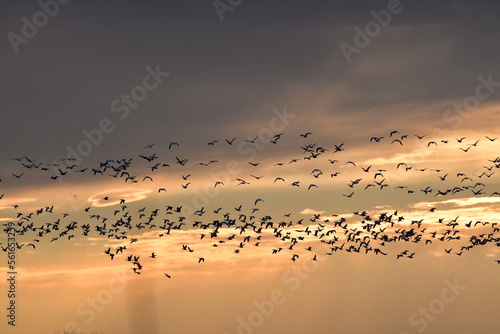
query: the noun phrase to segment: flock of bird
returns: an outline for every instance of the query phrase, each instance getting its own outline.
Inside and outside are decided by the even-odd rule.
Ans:
[[[401,243],[442,244],[444,253],[460,256],[464,252],[485,245],[500,247],[500,227],[497,222],[477,220],[459,223],[458,218],[443,217],[435,221],[407,219],[396,210],[371,214],[366,211],[353,212],[354,221],[337,214],[326,216],[315,213],[308,219],[294,219],[292,213],[286,212],[279,216],[260,213],[262,203],[273,199],[257,198],[251,203],[210,208],[203,206],[189,213],[180,205],[169,203],[148,210],[146,206],[133,210],[127,200],[110,194],[100,198],[102,202],[109,201],[109,205],[102,207],[88,206],[79,213],[65,213],[56,205],[44,206],[32,212],[23,212],[22,204],[14,203],[10,209],[15,210],[15,233],[27,240],[16,244],[18,249],[36,248],[44,239],[52,242],[96,235],[115,241],[114,246],[107,246],[103,253],[112,260],[119,258],[131,263],[131,270],[138,275],[143,269],[142,254],[131,254],[129,245],[142,242],[141,232],[154,231],[159,238],[167,238],[180,230],[201,230],[199,240],[219,249],[230,248],[232,253],[239,254],[252,247],[272,246],[268,253],[272,256],[287,253],[292,262],[306,255],[312,260],[341,251],[380,255],[389,255],[384,246]],[[304,144],[299,145],[294,157],[271,163],[277,172],[287,171],[287,166],[297,166],[303,163],[303,171],[310,167],[306,175],[256,175],[268,161],[243,161],[242,175],[235,176],[230,182],[237,186],[246,186],[267,181],[266,185],[283,184],[293,188],[303,188],[309,191],[331,184],[339,189],[343,197],[352,199],[358,190],[367,191],[371,188],[380,190],[389,189],[402,191],[406,195],[417,194],[436,197],[456,195],[493,197],[500,194],[494,182],[496,169],[500,168],[500,157],[487,158],[479,171],[453,172],[443,168],[422,167],[418,161],[405,160],[394,163],[391,170],[374,167],[375,163],[365,164],[343,159],[342,153],[348,149],[345,143],[334,144],[330,147],[307,141],[314,134],[307,132],[299,135]],[[128,184],[154,184],[156,176],[172,175],[175,168],[179,171],[178,183],[154,188],[157,194],[168,193],[173,188],[183,191],[194,187],[193,174],[205,175],[203,171],[197,172],[197,168],[225,165],[221,158],[193,163],[191,158],[183,157],[180,143],[173,141],[166,144],[148,143],[137,156],[119,159],[110,159],[88,167],[78,165],[75,159],[65,158],[59,162],[45,163],[26,156],[13,158],[19,165],[20,171],[11,173],[12,179],[21,182],[29,173],[38,172],[50,174],[50,179],[56,181],[80,173],[96,177],[111,177]],[[368,140],[374,151],[381,149],[377,146],[384,142],[392,146],[405,146],[412,138],[420,143],[418,149],[425,153],[435,147],[449,145],[468,154],[484,142],[493,143],[497,138],[489,137],[469,140],[465,137],[454,139],[425,140],[425,135],[402,135],[396,130],[384,136],[374,136]],[[268,139],[252,137],[237,142],[235,138],[207,142],[207,150],[219,145],[238,147],[257,145],[280,145],[286,134],[280,133]],[[395,182],[408,181],[407,173],[427,173],[435,182],[423,187],[411,186]],[[406,249],[396,254],[396,259],[404,258],[413,259],[417,253]],[[227,188],[228,180],[212,179],[213,188]],[[198,247],[184,244],[179,251],[195,254]],[[197,253],[195,259],[199,264],[205,262],[205,255]],[[145,255],[153,260],[160,256],[161,250]],[[155,148],[168,152],[171,160],[165,159]],[[446,246],[451,242],[462,242],[459,248]],[[73,216],[86,215],[84,220],[76,221]],[[0,247],[7,252],[6,242],[2,240]],[[3,223],[5,233],[9,230],[8,223]],[[0,194],[0,203],[8,195]],[[427,211],[435,213],[437,208],[433,207]],[[222,231],[233,231],[228,237]],[[322,247],[311,245],[312,240]],[[171,278],[170,274],[165,272],[164,277]]]

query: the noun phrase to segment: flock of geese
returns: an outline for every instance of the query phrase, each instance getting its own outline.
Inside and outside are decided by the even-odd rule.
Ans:
[[[307,253],[309,259],[315,261],[321,256],[331,255],[340,251],[386,256],[389,252],[384,246],[400,243],[442,244],[443,253],[461,256],[463,252],[487,245],[500,247],[500,227],[497,222],[481,221],[458,222],[458,218],[440,218],[436,221],[409,220],[397,211],[370,213],[366,211],[353,212],[355,223],[337,214],[326,216],[314,213],[309,219],[295,219],[290,212],[274,217],[260,212],[262,203],[273,199],[256,198],[253,202],[213,208],[203,206],[188,214],[181,206],[170,203],[150,209],[144,207],[133,210],[127,200],[110,194],[101,198],[103,202],[110,201],[106,207],[86,206],[81,212],[88,217],[77,222],[73,217],[82,213],[65,213],[56,204],[42,207],[32,212],[24,212],[21,203],[14,203],[10,209],[15,210],[15,233],[28,241],[15,244],[18,249],[36,249],[41,241],[55,242],[94,235],[120,242],[106,248],[103,253],[113,261],[120,257],[131,264],[131,270],[138,275],[143,269],[142,254],[133,254],[127,249],[128,245],[141,242],[140,232],[154,231],[159,238],[167,238],[179,230],[194,229],[201,230],[199,242],[208,242],[219,249],[229,248],[235,256],[252,248],[272,244],[269,256],[287,253],[291,261],[296,261]],[[409,160],[396,162],[390,171],[344,159],[342,153],[348,149],[344,142],[327,147],[314,142],[306,142],[313,134],[308,132],[298,135],[304,142],[294,157],[272,163],[274,170],[286,170],[289,165],[311,164],[309,172],[301,176],[257,175],[268,161],[243,161],[241,174],[229,181],[236,186],[246,186],[267,181],[267,186],[282,184],[312,192],[331,183],[346,190],[340,192],[344,198],[352,199],[358,191],[366,191],[370,189],[402,191],[405,195],[418,194],[435,197],[450,196],[460,193],[465,197],[481,196],[492,197],[500,195],[498,184],[494,184],[496,170],[500,167],[500,156],[485,159],[481,171],[453,172],[447,170],[448,166],[441,168],[422,167],[420,163]],[[81,173],[94,177],[111,177],[129,184],[154,184],[156,175],[173,174],[174,169],[179,172],[178,183],[154,188],[158,196],[170,192],[172,188],[182,191],[196,187],[193,174],[205,175],[205,171],[196,169],[224,165],[221,158],[195,162],[182,155],[182,145],[175,141],[146,144],[138,156],[121,159],[110,159],[88,167],[78,165],[75,159],[65,158],[59,162],[45,163],[26,156],[12,158],[20,166],[18,171],[10,173],[13,180],[20,182],[29,174],[37,172],[48,174],[51,180],[55,181]],[[372,136],[368,141],[375,151],[385,149],[378,146],[385,143],[394,147],[406,146],[411,139],[418,141],[420,150],[424,151],[447,145],[468,154],[482,144],[495,142],[497,138],[487,137],[470,140],[465,137],[454,139],[426,140],[427,136],[401,134],[396,130],[384,136]],[[236,138],[208,141],[206,150],[222,145],[237,148],[243,145],[281,145],[285,134],[279,133],[268,139],[250,137],[237,142]],[[396,183],[405,181],[404,173],[435,173],[432,184],[420,187]],[[196,245],[182,245],[181,251],[195,254],[196,263],[205,263],[205,255],[196,253]],[[396,259],[413,259],[417,253],[407,249],[395,254]],[[212,188],[226,188],[229,180],[214,179]],[[162,255],[158,251],[145,255],[152,260]],[[3,251],[8,251],[4,238],[0,244]],[[170,161],[162,156],[161,150],[168,152]],[[0,194],[0,203],[7,198],[9,194]],[[4,233],[12,228],[4,221]],[[400,177],[388,182],[396,171]],[[223,231],[234,231],[228,236],[221,236]],[[453,242],[461,242],[458,249]],[[435,206],[427,211],[434,213]],[[165,278],[173,277],[165,272]]]

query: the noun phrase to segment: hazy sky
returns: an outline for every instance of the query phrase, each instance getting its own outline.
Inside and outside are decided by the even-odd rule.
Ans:
[[[7,246],[5,225],[47,227],[60,219],[60,230],[40,235],[30,228],[19,236],[16,328],[8,325],[4,314],[9,301],[3,280],[1,295],[1,333],[59,333],[65,326],[114,333],[472,333],[497,333],[498,287],[500,250],[494,242],[462,252],[472,235],[499,238],[494,224],[500,211],[498,168],[500,122],[499,4],[493,1],[166,1],[3,1],[0,10],[1,75],[0,86],[0,219],[2,226],[1,247]],[[401,228],[412,229],[421,218],[422,241],[383,245],[372,239],[371,247],[387,252],[387,256],[342,251],[326,256],[333,250],[303,229],[333,229],[347,249],[349,229],[368,235],[361,222],[367,217],[353,214],[367,210],[373,219],[383,213],[405,218]],[[202,227],[230,211],[232,219],[270,216],[290,236],[305,236],[292,252],[288,242],[274,237],[273,229],[264,229],[259,247],[255,246],[257,234],[249,230],[241,234],[234,226],[221,228],[219,238],[210,238],[210,230]],[[115,221],[133,216],[127,239],[108,237]],[[131,179],[101,165],[110,158],[115,168],[129,160]],[[130,255],[141,256],[142,273],[137,276],[125,258]],[[169,234],[159,228],[167,219],[176,224],[183,218],[185,225]],[[398,227],[383,223],[380,233],[396,236]],[[105,249],[116,250],[128,246],[111,261]],[[334,226],[335,220],[346,218],[349,228]],[[67,234],[58,235],[74,221],[78,227]],[[146,220],[156,208],[155,229]],[[184,207],[181,213],[167,213],[168,206]],[[454,233],[461,235],[460,240],[438,241]],[[6,257],[2,256],[2,277],[7,277]],[[81,235],[85,224],[91,224],[88,236]],[[54,204],[53,212],[35,213]],[[95,228],[107,224],[103,235]],[[188,158],[185,167],[176,162]],[[188,244],[194,252],[181,249]]]

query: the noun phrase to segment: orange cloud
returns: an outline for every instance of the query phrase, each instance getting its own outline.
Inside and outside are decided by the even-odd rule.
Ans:
[[[301,214],[308,215],[316,215],[325,213],[326,211],[323,210],[323,211],[314,210],[314,209],[307,208],[303,210],[299,213]]]
[[[20,197],[22,198],[4,198],[1,200],[0,201],[0,210],[13,208],[13,205],[18,205],[22,203],[31,202],[38,200],[35,198],[24,198]]]
[[[108,190],[94,194],[86,200],[92,203],[92,206],[99,207],[106,207],[114,205],[119,204],[122,199],[127,203],[138,201],[147,198],[147,194],[152,192],[152,190],[146,189],[115,189],[111,190]]]

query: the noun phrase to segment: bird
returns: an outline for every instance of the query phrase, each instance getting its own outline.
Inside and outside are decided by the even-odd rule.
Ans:
[[[258,198],[254,201],[254,205],[258,205],[256,204],[260,202],[264,202],[264,200],[262,198]]]
[[[158,158],[155,152],[154,154],[153,154],[149,156],[140,155],[138,156],[148,161],[149,162],[151,162]],[[100,170],[96,170],[92,169],[94,170],[94,174]],[[102,170],[101,173],[102,175]]]
[[[188,161],[188,159],[181,159],[177,157],[175,157],[176,159],[176,163],[180,164],[181,166],[185,166]]]
[[[478,139],[475,143],[469,144],[472,146],[476,147],[479,142],[479,141]]]
[[[145,149],[151,148],[156,145],[156,143],[151,143],[153,144],[148,144],[144,147],[142,148]]]
[[[344,143],[343,143],[339,145],[334,144],[334,150],[336,150],[332,153],[341,152],[339,151],[343,151],[346,150],[342,148],[344,145]]]
[[[244,141],[250,143],[255,144],[255,143],[258,138],[258,136],[254,137],[256,138],[250,139],[250,136],[249,139],[245,139]]]
[[[364,172],[369,172],[369,171],[372,166],[371,164],[370,166],[366,167],[367,168],[361,167]]]
[[[465,149],[460,147],[461,150],[465,152],[468,152],[469,150],[472,146],[470,146]]]
[[[500,196],[494,187],[497,181],[500,157],[486,156],[493,149],[486,144],[497,139],[490,137],[469,142],[463,137],[458,144],[442,145],[448,143],[448,138],[422,142],[424,148],[439,144],[439,149],[453,151],[458,147],[468,152],[474,164],[465,163],[455,166],[458,172],[451,172],[444,152],[442,159],[416,160],[412,157],[411,139],[395,130],[390,133],[391,143],[400,143],[391,147],[390,160],[382,156],[383,150],[372,150],[374,155],[381,160],[361,158],[345,144],[332,144],[323,138],[315,143],[304,145],[286,147],[288,138],[282,133],[261,133],[242,141],[255,144],[252,148],[256,155],[246,156],[241,151],[237,162],[214,154],[230,149],[224,144],[211,153],[203,152],[211,160],[188,166],[191,157],[182,159],[176,156],[172,167],[164,161],[166,148],[155,143],[135,147],[139,151],[126,158],[92,162],[90,158],[85,160],[86,167],[69,158],[49,164],[25,157],[14,158],[11,163],[18,165],[3,174],[21,178],[26,168],[30,170],[24,178],[44,174],[51,166],[55,173],[51,178],[56,180],[65,175],[85,180],[109,175],[115,177],[108,182],[136,182],[148,179],[154,184],[140,209],[128,203],[141,200],[146,196],[115,195],[107,186],[89,200],[92,204],[85,209],[77,194],[69,193],[80,214],[59,212],[60,203],[48,203],[40,207],[15,204],[17,196],[10,196],[7,186],[0,196],[2,208],[11,211],[16,232],[26,238],[26,243],[16,244],[17,249],[40,252],[39,242],[80,242],[85,237],[100,237],[111,240],[104,249],[105,259],[131,261],[134,274],[141,274],[144,267],[162,254],[159,249],[149,249],[149,237],[168,238],[177,233],[194,233],[195,240],[209,241],[215,252],[229,251],[241,257],[255,247],[271,249],[277,257],[300,247],[312,252],[310,259],[316,261],[322,258],[315,245],[309,246],[312,241],[328,248],[324,254],[342,251],[384,255],[383,247],[392,243],[410,242],[433,246],[438,241],[446,242],[461,239],[462,249],[445,248],[445,253],[460,256],[475,246],[498,241],[496,237],[500,227],[497,223],[466,217],[446,217],[447,210],[438,210],[440,201],[423,201],[422,196],[439,196],[454,200],[459,194],[479,207],[483,201],[495,202],[489,197]],[[310,223],[298,214],[307,214],[310,209],[295,213],[299,207],[309,203],[319,206],[343,197],[351,198],[350,203],[358,207],[368,197],[373,203],[373,212],[358,211],[344,215],[325,214],[327,209],[310,213]],[[406,190],[392,194],[398,201],[405,195],[410,202],[424,204],[412,206],[412,218],[404,217],[397,209],[375,203],[391,193],[376,194],[385,188]],[[156,185],[172,175],[172,185],[187,189],[192,180],[193,199],[182,206],[183,197],[160,195],[168,189]],[[185,171],[196,174],[194,165],[206,167],[205,180],[211,180],[198,192],[197,178]],[[271,187],[295,192],[276,205],[272,200],[277,193]],[[319,188],[329,196],[318,202],[318,192],[304,193],[304,189]],[[396,259],[414,258],[416,254],[407,250],[395,254]],[[231,182],[249,187],[240,198]],[[202,250],[191,244],[182,247],[184,255]],[[168,175],[152,177],[144,174],[161,174],[160,167],[170,167]],[[384,138],[368,136],[360,143],[379,142]],[[371,190],[354,197],[354,190],[361,187]],[[223,205],[215,199],[215,194],[225,192]],[[255,182],[246,182],[251,168],[260,170],[250,175]],[[188,261],[204,262],[206,258],[197,256]],[[220,142],[232,145],[236,141],[234,137]],[[128,243],[146,247],[125,249]],[[259,156],[261,162],[254,162],[262,149],[270,150]],[[211,184],[224,186],[211,192]],[[272,184],[286,180],[286,187]],[[188,154],[180,146],[178,156]],[[399,174],[397,178],[388,177],[396,170]],[[292,261],[299,260],[299,254],[292,254]],[[340,160],[329,159],[335,152]],[[139,255],[148,260],[140,264]],[[392,149],[404,152],[397,156]],[[423,217],[414,218],[418,210]],[[170,142],[169,150],[178,144]],[[313,183],[311,176],[322,182]],[[84,174],[71,175],[73,170]],[[359,178],[365,173],[372,173],[367,177]],[[146,253],[131,255],[130,251]],[[304,138],[312,134],[304,131]],[[234,161],[236,168],[229,167]],[[413,182],[415,175],[420,181]],[[295,198],[304,201],[301,205]],[[230,249],[222,246],[226,242]]]

